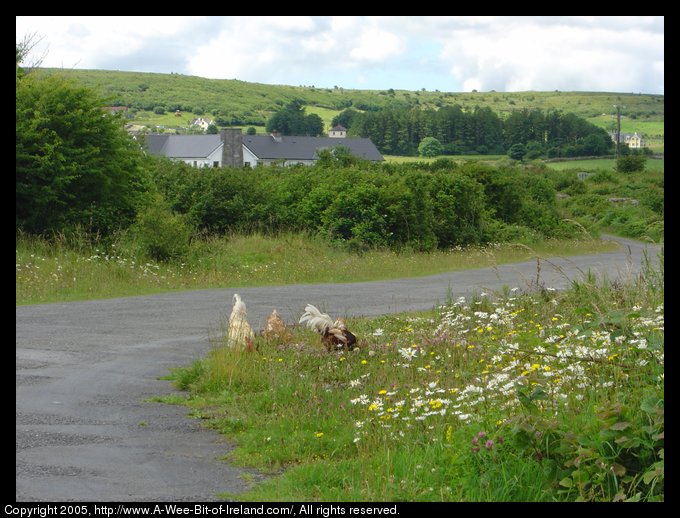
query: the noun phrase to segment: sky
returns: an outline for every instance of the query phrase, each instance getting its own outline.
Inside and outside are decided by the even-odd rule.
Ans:
[[[549,17],[369,17],[296,16],[174,17],[62,17],[22,16],[16,18],[17,43],[30,33],[42,38],[30,57],[41,58],[43,67],[177,73],[217,79],[235,79],[261,83],[378,90],[395,89],[453,92],[480,91],[598,91],[664,94],[664,16],[579,17],[559,16]]]

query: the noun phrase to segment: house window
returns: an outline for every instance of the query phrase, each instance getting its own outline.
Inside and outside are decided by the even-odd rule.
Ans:
[[[196,167],[197,167],[197,161],[193,161],[193,166]]]
[[[213,167],[215,168],[219,167],[219,161],[214,161],[213,163]]]
[[[245,163],[244,161],[244,166],[246,167],[250,167],[251,165],[251,163],[246,161]]]

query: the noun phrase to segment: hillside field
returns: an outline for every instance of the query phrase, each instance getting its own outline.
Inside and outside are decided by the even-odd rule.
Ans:
[[[273,113],[294,99],[301,99],[310,113],[317,113],[329,129],[333,117],[349,106],[359,110],[378,109],[390,106],[409,106],[431,109],[458,104],[465,110],[472,110],[475,106],[488,107],[502,116],[518,109],[560,110],[578,115],[608,130],[613,128],[613,104],[625,106],[622,119],[622,131],[644,133],[654,151],[663,151],[664,123],[664,96],[638,93],[582,92],[452,92],[391,90],[349,90],[339,86],[332,88],[317,88],[313,86],[272,85],[234,80],[216,80],[184,75],[94,70],[38,69],[40,74],[57,74],[74,79],[100,92],[111,105],[128,105],[136,117],[129,122],[153,127],[159,125],[168,127],[185,126],[195,116],[220,117],[235,127],[255,126],[261,134],[264,124]],[[152,112],[159,105],[169,112],[160,116]],[[175,118],[174,111],[181,110],[183,116]]]

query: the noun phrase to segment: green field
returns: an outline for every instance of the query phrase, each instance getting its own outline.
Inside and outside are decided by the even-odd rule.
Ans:
[[[416,157],[406,156],[384,155],[385,161],[391,163],[418,163],[416,162],[430,163],[438,159],[449,159],[455,161],[462,161],[477,160],[490,162],[494,162],[501,159],[508,158],[504,155],[441,155],[437,157]]]
[[[569,170],[590,171],[600,169],[611,171],[615,171],[616,159],[585,159],[583,160],[577,160],[546,162],[546,166],[551,169],[562,171]],[[646,163],[646,170],[656,172],[664,173],[664,160],[660,159],[648,159]]]

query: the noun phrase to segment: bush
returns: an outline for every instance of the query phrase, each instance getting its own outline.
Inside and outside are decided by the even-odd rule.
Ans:
[[[129,229],[129,234],[133,240],[134,246],[144,257],[156,261],[166,261],[180,259],[187,253],[192,235],[194,230],[187,217],[173,212],[158,198],[155,202],[139,213],[135,222]]]
[[[442,146],[439,140],[433,137],[425,137],[420,143],[418,147],[418,152],[420,156],[427,157],[436,157],[442,153]]]
[[[524,145],[519,143],[511,146],[508,151],[508,155],[511,159],[516,160],[520,160],[524,157],[526,153],[526,149]]]
[[[107,234],[116,229],[128,226],[134,217],[135,207],[148,187],[144,171],[140,166],[142,156],[138,146],[122,128],[123,119],[102,114],[103,100],[93,91],[55,76],[44,79],[32,74],[17,81],[16,94],[16,226],[28,232],[39,234],[80,226],[90,232]]]
[[[646,163],[646,157],[641,154],[631,154],[626,156],[622,156],[617,159],[616,168],[618,172],[625,173],[629,173],[633,172],[644,171]]]
[[[156,114],[161,115],[165,113],[165,108],[161,106],[156,106],[153,108],[153,112]]]

